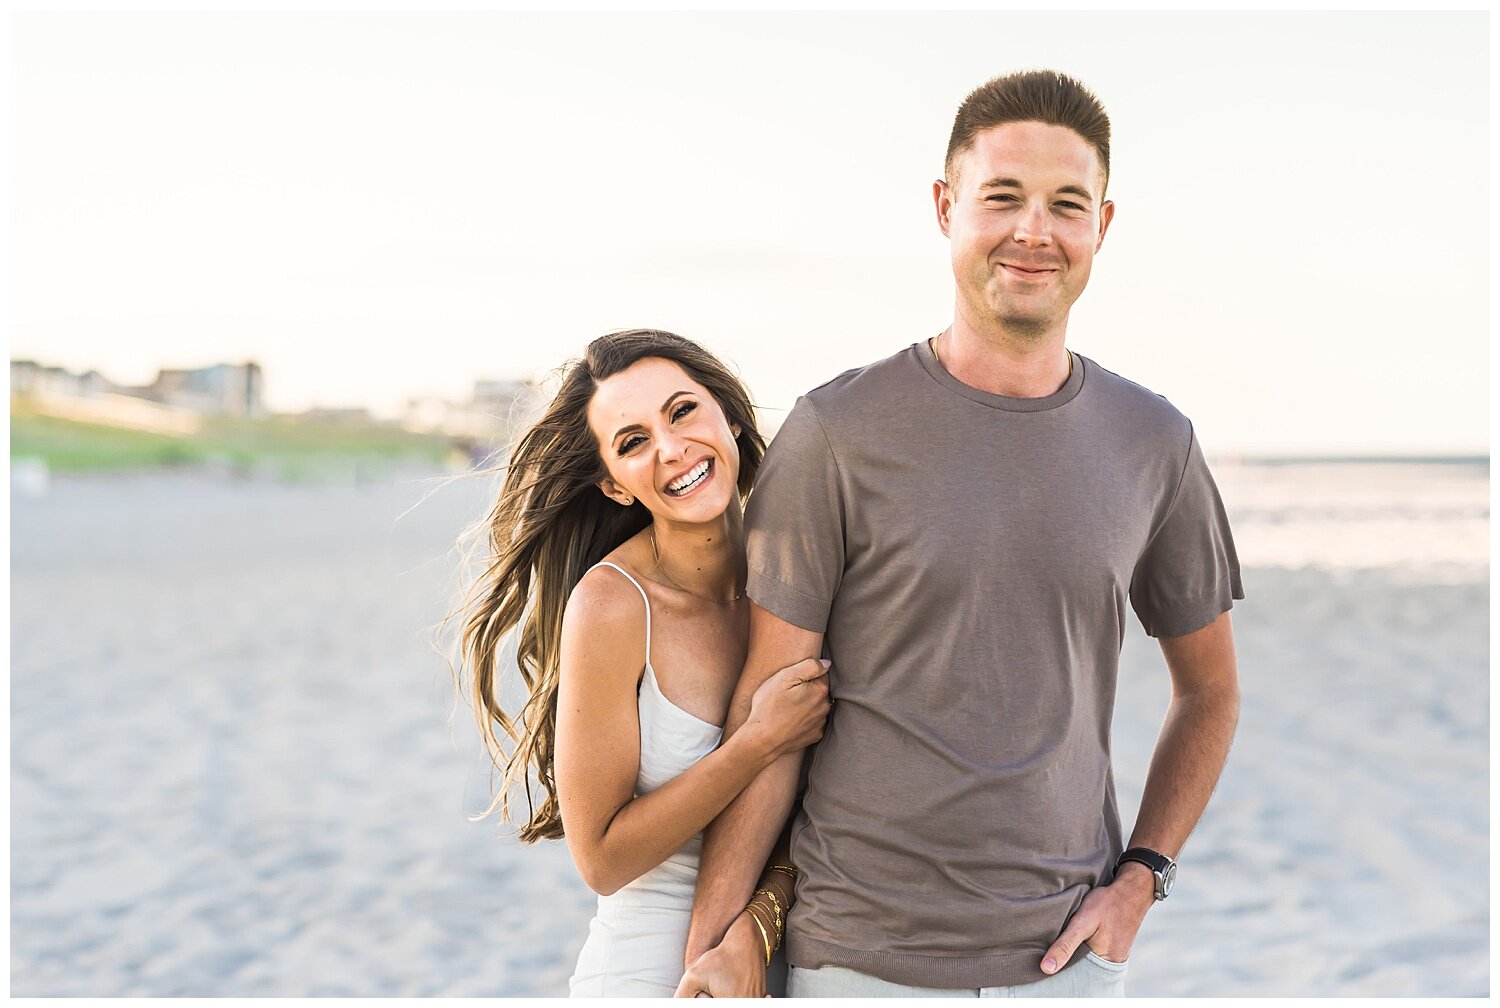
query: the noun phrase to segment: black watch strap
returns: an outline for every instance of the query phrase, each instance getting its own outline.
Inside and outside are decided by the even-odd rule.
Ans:
[[[1126,862],[1133,861],[1143,864],[1154,872],[1163,873],[1168,865],[1173,863],[1171,859],[1159,853],[1144,847],[1134,847],[1124,851],[1117,860],[1116,868]]]
[[[1116,861],[1116,873],[1125,862],[1137,862],[1149,868],[1155,876],[1155,896],[1157,900],[1165,899],[1175,882],[1176,866],[1172,859],[1148,848],[1140,847],[1126,849]]]

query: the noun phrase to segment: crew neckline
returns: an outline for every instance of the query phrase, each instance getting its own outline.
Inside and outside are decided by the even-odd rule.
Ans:
[[[1067,351],[1072,359],[1072,368],[1069,377],[1059,389],[1050,395],[1034,398],[1004,396],[971,387],[951,375],[934,354],[928,339],[924,338],[913,345],[919,361],[927,373],[941,386],[972,401],[991,407],[1011,412],[1040,412],[1066,405],[1081,391],[1085,380],[1086,358],[1070,350]]]

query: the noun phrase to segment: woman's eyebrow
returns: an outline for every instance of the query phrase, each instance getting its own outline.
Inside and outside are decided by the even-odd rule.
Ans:
[[[681,390],[671,394],[661,407],[661,412],[665,413],[669,410],[673,402],[680,396],[694,394],[689,390]],[[638,423],[625,426],[617,430],[613,437],[617,439],[623,434],[637,430],[644,430],[643,425]]]

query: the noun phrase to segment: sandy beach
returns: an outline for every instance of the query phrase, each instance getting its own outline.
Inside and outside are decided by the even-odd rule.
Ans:
[[[454,536],[487,507],[488,483],[411,475],[306,485],[205,474],[59,478],[12,499],[11,993],[15,995],[462,996],[562,995],[594,903],[560,843],[526,847],[467,817],[487,803],[487,775],[468,708],[456,706],[448,668],[432,649],[432,630],[458,589]],[[1133,954],[1127,990],[1134,995],[1486,995],[1489,990],[1488,465],[1276,465],[1215,465],[1235,529],[1248,597],[1234,612],[1244,699],[1239,734],[1215,799],[1183,854],[1177,892],[1149,915]],[[1122,815],[1131,822],[1169,688],[1157,646],[1133,626],[1125,644],[1114,743]]]

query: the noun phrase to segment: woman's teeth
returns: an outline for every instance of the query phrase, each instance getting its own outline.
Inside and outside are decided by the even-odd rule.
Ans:
[[[667,485],[667,491],[674,495],[681,495],[697,485],[706,475],[710,468],[710,460],[705,460],[683,476]]]

